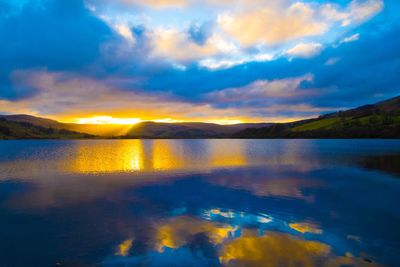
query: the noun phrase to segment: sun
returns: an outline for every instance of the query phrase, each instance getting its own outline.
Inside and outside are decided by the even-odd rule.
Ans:
[[[110,116],[94,116],[96,117],[84,118],[80,118],[75,121],[79,124],[110,124],[129,125],[136,124],[141,122],[143,121],[139,118],[114,118]]]

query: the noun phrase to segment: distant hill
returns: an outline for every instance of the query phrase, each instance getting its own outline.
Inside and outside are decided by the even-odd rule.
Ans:
[[[33,125],[38,126],[49,128],[60,128],[63,124],[57,121],[45,118],[37,117],[29,115],[21,114],[17,114],[15,115],[0,115],[0,119],[4,119],[9,121],[18,122],[28,123]]]
[[[291,123],[275,124],[269,127],[257,128],[250,128],[237,132],[233,136],[239,138],[400,138],[400,96],[377,103],[363,106],[345,111],[341,111],[320,116],[319,118],[300,121]]]
[[[27,115],[21,114],[16,115],[0,115],[0,119],[6,120],[11,122],[26,123],[40,127],[57,129],[83,133],[105,137],[126,138],[218,138],[229,137],[233,134],[241,130],[248,128],[257,128],[270,126],[270,123],[254,123],[230,125],[222,125],[210,123],[170,123],[148,122],[143,122],[133,125],[110,125],[88,124],[61,123],[54,120]]]
[[[257,128],[270,126],[272,124],[266,123],[253,123],[245,124],[223,125],[208,123],[168,123],[146,122],[142,122],[133,126],[124,137],[131,138],[221,138],[228,137],[237,132],[247,128]]]
[[[5,120],[5,118],[0,118],[0,139],[72,139],[89,138],[93,138],[94,136],[86,134],[70,131],[63,129],[57,129],[49,127],[45,127],[31,124],[32,123]]]
[[[29,123],[33,125],[47,128],[62,129],[70,131],[84,133],[106,137],[118,136],[123,135],[133,126],[129,125],[109,125],[87,124],[63,123],[53,120],[29,115],[21,114],[15,115],[0,115],[0,119],[2,118],[9,121]]]

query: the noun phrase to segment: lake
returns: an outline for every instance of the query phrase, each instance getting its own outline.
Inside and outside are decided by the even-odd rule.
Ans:
[[[0,141],[0,266],[229,266],[400,266],[400,140],[90,140],[68,141],[41,140],[37,141]]]

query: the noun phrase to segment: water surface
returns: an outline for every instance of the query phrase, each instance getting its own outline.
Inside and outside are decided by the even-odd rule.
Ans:
[[[400,266],[400,141],[396,140],[87,140],[83,141],[0,141],[0,266],[271,266]]]

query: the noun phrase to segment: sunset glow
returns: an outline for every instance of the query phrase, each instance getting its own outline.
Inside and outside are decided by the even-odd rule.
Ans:
[[[73,0],[69,1],[49,0],[0,1],[0,40],[4,53],[0,53],[0,114],[28,114],[70,123],[134,125],[142,121],[167,122],[210,122],[220,124],[235,124],[245,122],[287,122],[381,101],[396,96],[399,91],[397,49],[400,45],[399,0],[330,0],[312,1],[300,0],[218,1],[214,0],[204,1],[182,0],[175,1]],[[383,72],[385,83],[381,84]]]
[[[128,266],[161,267],[165,266],[276,267],[288,266],[321,267],[349,266],[370,267],[400,266],[400,205],[400,132],[400,0],[0,0],[0,267],[53,266]]]
[[[110,116],[95,116],[97,117],[85,118],[81,118],[76,120],[76,123],[81,124],[112,124],[127,125],[131,125],[136,124],[142,121],[141,119],[137,118],[114,118]]]
[[[82,124],[108,125],[134,125],[141,122],[148,121],[156,122],[161,123],[183,123],[188,121],[183,120],[178,120],[169,118],[161,119],[153,119],[145,120],[138,118],[116,118],[109,116],[93,116],[93,117],[73,119],[71,120],[73,123]],[[207,119],[200,121],[189,121],[190,122],[198,122],[213,123],[223,125],[230,125],[244,123],[244,121],[239,119]]]

